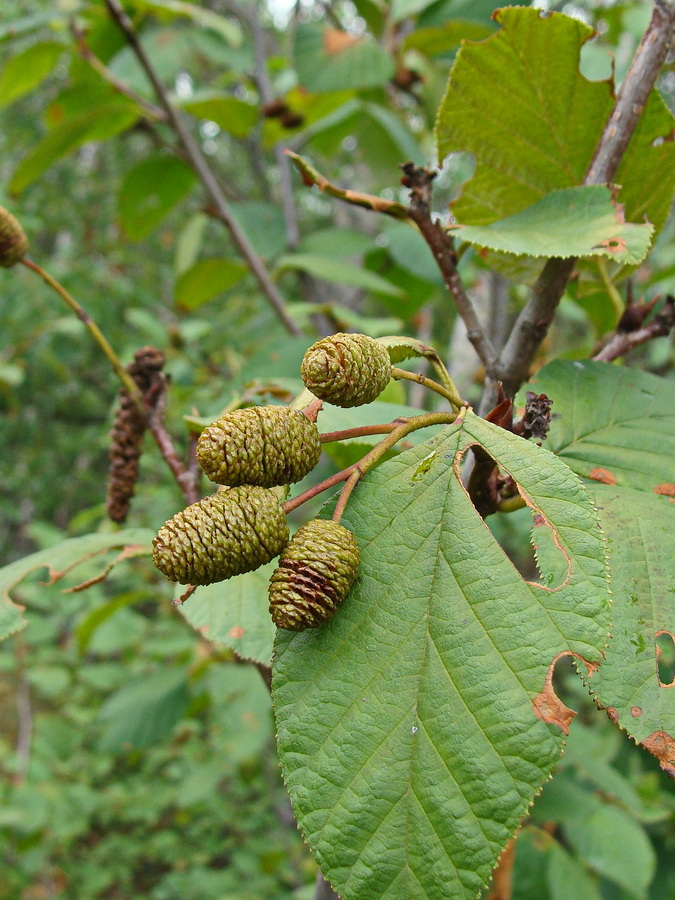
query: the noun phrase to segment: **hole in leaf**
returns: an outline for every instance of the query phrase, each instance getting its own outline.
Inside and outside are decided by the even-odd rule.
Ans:
[[[497,465],[492,457],[479,447],[478,458],[469,481],[469,492],[477,512],[483,516],[496,541],[524,579],[550,589],[556,588],[565,582],[568,572],[568,560],[556,543],[554,531],[540,513],[527,507],[518,508],[513,511],[491,514],[497,502],[517,504],[520,498],[517,486],[509,472]]]
[[[655,639],[656,645],[656,652],[658,672],[658,677],[660,685],[666,687],[675,687],[675,639],[669,631],[663,630],[656,633]]]

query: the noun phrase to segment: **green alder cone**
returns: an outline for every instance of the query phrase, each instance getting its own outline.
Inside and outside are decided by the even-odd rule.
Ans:
[[[317,397],[339,407],[349,408],[366,404],[375,400],[388,384],[391,374],[391,364],[388,350],[376,340],[363,334],[338,333],[317,342],[308,349],[302,361],[301,374],[306,387]]]
[[[289,535],[284,512],[275,493],[262,487],[247,485],[217,492],[184,509],[164,524],[153,541],[153,563],[170,580],[184,584],[203,585],[221,581],[237,575],[257,569],[277,556],[288,542]]]
[[[357,577],[360,556],[357,542],[352,532],[343,526],[330,520],[315,519],[302,526],[287,545],[271,578],[269,588],[270,610],[273,621],[278,627],[295,632],[317,627],[332,616],[340,603],[345,599]]]
[[[28,240],[18,220],[4,207],[0,206],[0,265],[4,267],[10,267],[24,257],[28,249]]]
[[[292,484],[300,480],[316,466],[321,453],[321,445],[318,430],[302,411],[275,406],[244,408],[227,414],[203,430],[197,444],[197,458],[201,467],[210,480],[216,483],[234,486],[249,484],[269,487]]]

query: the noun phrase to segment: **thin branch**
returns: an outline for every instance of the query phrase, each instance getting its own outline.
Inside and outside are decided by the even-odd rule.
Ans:
[[[36,263],[24,256],[20,262],[41,277],[66,303],[86,327],[110,363],[115,373],[133,401],[141,412],[146,412],[142,394],[138,387],[112,347],[89,314],[84,309],[57,280]]]
[[[496,351],[479,320],[475,309],[465,290],[457,269],[457,261],[452,237],[448,235],[438,222],[434,222],[431,217],[431,184],[436,173],[430,170],[419,168],[408,162],[402,167],[405,175],[404,184],[411,190],[411,200],[407,215],[417,226],[429,247],[439,268],[447,288],[453,297],[459,314],[466,325],[468,338],[488,372],[492,371],[496,362]]]
[[[668,295],[664,305],[651,321],[645,325],[632,331],[615,333],[609,342],[592,358],[596,361],[610,362],[624,355],[630,350],[657,337],[667,335],[675,326],[675,298]]]
[[[584,180],[584,184],[604,184],[613,180],[620,162],[671,46],[675,24],[675,3],[662,1],[654,4],[651,20],[636,53],[630,68],[618,93],[614,108],[605,127],[593,161]],[[534,287],[530,298],[518,318],[501,356],[495,377],[486,387],[482,408],[490,408],[494,401],[496,380],[501,380],[507,395],[512,396],[527,376],[532,360],[541,341],[546,334],[576,263],[575,259],[551,258],[546,264]]]
[[[192,504],[199,499],[198,474],[191,466],[186,466],[181,458],[165,425],[164,419],[165,401],[165,396],[163,393],[150,412],[148,418],[148,427],[162,456],[169,467],[188,505]]]
[[[245,233],[234,216],[223,191],[195,140],[185,125],[181,116],[171,102],[167,92],[137,36],[134,26],[118,0],[105,0],[109,13],[124,35],[151,83],[157,98],[186,153],[189,160],[215,208],[218,216],[225,224],[235,245],[247,263],[267,299],[287,331],[292,335],[301,336],[302,330],[287,312],[285,301],[267,271],[263,262],[254,249]]]

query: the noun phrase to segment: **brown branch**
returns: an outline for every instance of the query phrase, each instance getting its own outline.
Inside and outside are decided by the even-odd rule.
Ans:
[[[584,184],[603,184],[612,181],[649,95],[655,83],[672,43],[675,24],[675,2],[655,2],[650,22],[618,94],[613,110],[605,127],[593,161],[584,180]],[[519,316],[502,353],[493,379],[487,385],[481,409],[489,409],[493,404],[496,393],[496,380],[501,380],[507,395],[512,396],[526,378],[536,351],[547,332],[577,260],[552,258],[546,264],[533,289],[531,296]]]
[[[674,296],[668,296],[663,306],[650,322],[634,330],[626,332],[617,332],[593,358],[596,361],[610,362],[624,355],[630,350],[657,337],[667,335],[675,326],[675,300]]]
[[[234,216],[222,189],[194,138],[186,127],[180,114],[170,101],[167,91],[157,75],[150,60],[138,38],[134,26],[118,0],[105,0],[109,13],[124,35],[151,83],[159,103],[185,151],[190,163],[201,182],[216,210],[218,218],[224,222],[236,247],[249,266],[261,289],[279,319],[290,334],[300,337],[302,330],[287,312],[285,301],[270,276],[263,262]]]
[[[190,464],[186,466],[179,454],[165,425],[164,416],[166,404],[166,391],[161,389],[154,398],[148,414],[148,427],[162,456],[169,467],[180,489],[187,504],[189,505],[199,500],[199,473],[195,466]]]
[[[402,166],[404,176],[403,183],[411,190],[411,200],[407,215],[417,226],[429,247],[439,268],[447,288],[454,299],[459,314],[466,326],[468,338],[488,372],[492,372],[496,362],[496,352],[479,320],[475,309],[465,290],[457,269],[457,261],[452,237],[446,233],[439,223],[433,221],[431,217],[431,184],[436,173],[430,170],[416,167],[413,163],[409,162]]]

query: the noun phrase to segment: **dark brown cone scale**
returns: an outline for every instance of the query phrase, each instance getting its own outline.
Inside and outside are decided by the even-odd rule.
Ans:
[[[143,437],[147,426],[147,413],[140,410],[124,388],[119,391],[119,402],[111,435],[109,476],[108,481],[107,512],[110,519],[118,524],[126,521],[138,476]],[[153,347],[145,347],[136,351],[133,362],[127,366],[127,370],[151,407],[154,388],[162,390],[165,384],[165,377],[162,371],[165,360],[162,352]]]
[[[153,541],[153,563],[168,579],[182,584],[203,585],[220,581],[257,569],[279,554],[288,540],[288,530],[284,513],[275,492],[262,487],[247,485],[217,492],[187,507],[164,524]]]
[[[287,545],[280,558],[278,567],[271,577],[269,589],[270,611],[273,621],[278,627],[294,631],[317,627],[332,616],[340,603],[345,599],[357,577],[359,562],[359,549],[354,535],[345,527],[330,520],[315,519],[302,526]]]
[[[206,428],[200,436],[196,451],[199,464],[212,482],[233,486],[252,484],[267,487],[291,484],[301,480],[317,465],[321,452],[321,443],[316,425],[301,411],[279,406],[267,406],[242,409],[228,413]]]

